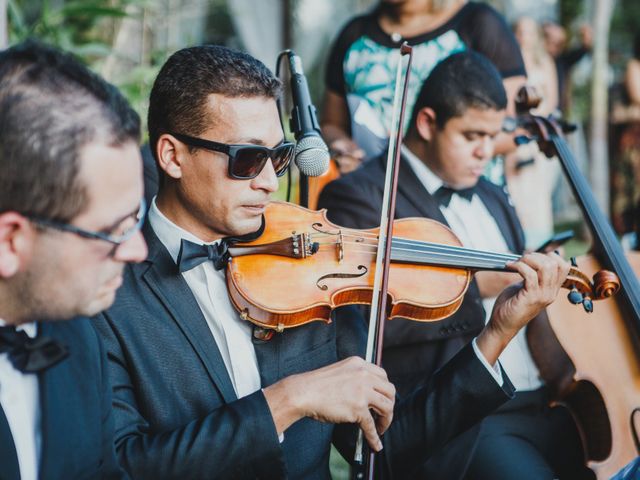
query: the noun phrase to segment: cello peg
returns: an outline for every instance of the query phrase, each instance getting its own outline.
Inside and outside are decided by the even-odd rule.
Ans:
[[[578,267],[576,257],[572,257],[570,258],[570,262],[572,266],[572,267],[576,267],[576,268]]]

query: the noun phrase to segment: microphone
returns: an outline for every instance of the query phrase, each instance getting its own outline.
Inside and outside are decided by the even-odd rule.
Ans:
[[[293,108],[291,114],[290,127],[293,132],[297,143],[295,151],[295,162],[302,174],[308,176],[320,176],[328,169],[330,157],[327,146],[320,135],[320,127],[316,115],[316,108],[312,103],[306,78],[303,71],[301,58],[291,51],[287,51],[290,65],[291,85],[291,90],[293,102]]]

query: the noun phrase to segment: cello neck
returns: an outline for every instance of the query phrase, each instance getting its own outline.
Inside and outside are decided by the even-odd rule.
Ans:
[[[578,168],[571,152],[564,139],[558,135],[553,135],[552,141],[565,174],[583,213],[594,239],[594,250],[598,258],[605,268],[612,270],[618,275],[621,287],[619,295],[628,311],[629,323],[636,335],[636,339],[640,338],[640,284],[625,256],[620,243],[609,222],[600,208],[587,181]]]

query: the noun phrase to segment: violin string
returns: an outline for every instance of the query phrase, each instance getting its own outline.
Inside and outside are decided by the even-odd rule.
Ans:
[[[518,260],[520,257],[513,255],[495,255],[497,254],[484,255],[480,252],[474,252],[470,254],[461,255],[458,251],[441,251],[437,249],[432,249],[424,248],[418,249],[404,248],[393,244],[392,249],[393,254],[403,255],[403,259],[407,261],[414,261],[419,262],[430,255],[430,258],[451,259],[464,261],[488,262],[492,265],[501,264],[503,267],[506,263]],[[375,252],[374,246],[355,242],[342,242],[346,245],[354,245],[361,248],[355,250],[350,249],[351,252],[371,253]],[[337,245],[337,243],[332,243],[331,246]],[[372,247],[368,251],[366,247]]]
[[[417,258],[413,255],[403,255],[393,252],[392,257],[392,261],[399,262],[413,263],[446,267],[463,268],[471,268],[489,270],[505,270],[507,266],[505,262],[487,261],[465,258],[445,258],[441,255],[423,255]],[[374,252],[369,251],[365,252],[350,252],[353,253],[369,253],[373,254]]]
[[[521,256],[510,254],[504,254],[493,252],[488,252],[438,244],[433,244],[425,242],[416,242],[399,240],[394,238],[392,245],[392,251],[402,251],[418,255],[423,254],[437,254],[464,259],[487,260],[495,260],[504,262],[517,261]],[[343,241],[343,245],[355,245],[375,248],[375,245],[361,242],[347,241]],[[317,242],[321,245],[338,245],[339,242],[335,240],[331,242]],[[409,248],[413,245],[419,248]]]
[[[505,269],[507,263],[518,257],[511,255],[500,258],[464,255],[460,255],[456,253],[445,253],[437,251],[417,250],[393,246],[392,249],[392,259],[398,261],[403,261],[413,263],[436,264],[440,265],[473,268]],[[350,253],[358,253],[375,254],[375,249],[373,245],[367,245],[356,242],[344,242],[344,244],[350,245],[354,245],[359,248],[350,248],[346,251]],[[323,246],[328,245],[332,247],[337,245],[337,241],[333,243],[322,243]]]
[[[445,252],[455,252],[467,256],[482,256],[486,258],[490,258],[503,259],[507,261],[517,261],[521,256],[510,254],[506,254],[494,252],[475,250],[457,246],[407,239],[400,237],[394,237],[392,246],[399,245],[413,246],[418,247],[414,250],[417,252],[437,250]],[[361,235],[346,235],[342,234],[343,238],[361,237]],[[377,245],[377,234],[368,234],[362,236],[376,237],[375,245]],[[320,234],[321,237],[330,237],[335,238],[335,235],[327,234]],[[364,242],[354,242],[362,245],[366,245]],[[316,234],[313,234],[313,238],[316,238]]]

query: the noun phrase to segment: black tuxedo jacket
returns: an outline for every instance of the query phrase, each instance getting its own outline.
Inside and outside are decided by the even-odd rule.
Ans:
[[[346,456],[353,447],[356,429],[349,425],[335,426],[304,418],[285,431],[283,444],[279,440],[262,390],[238,400],[214,339],[192,293],[167,251],[147,223],[143,231],[150,250],[146,262],[127,266],[123,286],[119,291],[114,305],[94,321],[108,350],[110,378],[113,386],[117,453],[121,463],[133,478],[173,479],[238,478],[282,478],[329,479],[329,454],[332,441]],[[383,440],[399,448],[386,447],[379,463],[382,472],[394,471],[394,478],[402,478],[402,472],[417,458],[421,458],[461,430],[465,429],[509,398],[513,391],[511,384],[499,387],[469,348],[459,354],[433,381],[429,388],[418,391],[398,406],[392,427]],[[364,350],[366,334],[363,320],[357,316],[351,321],[326,323],[316,322],[277,334],[269,342],[253,338],[263,388],[289,375],[315,369]]]
[[[43,480],[76,479],[114,479],[127,478],[116,463],[113,440],[113,419],[111,403],[111,390],[106,369],[106,359],[101,343],[87,319],[50,323],[41,323],[38,327],[40,335],[53,337],[69,346],[70,354],[68,358],[38,375],[40,399],[41,427],[41,457],[38,477]],[[16,480],[20,478],[17,455],[5,414],[0,407],[0,480]]]
[[[458,312],[447,319],[432,323],[424,323],[401,319],[386,322],[385,331],[383,365],[391,380],[396,386],[400,395],[406,394],[429,379],[438,368],[445,364],[484,327],[484,311],[476,283],[473,281]],[[379,225],[384,187],[386,156],[381,156],[364,164],[361,168],[327,185],[319,198],[319,208],[326,208],[329,220],[339,225],[354,228],[371,228]],[[406,160],[401,156],[395,214],[395,218],[420,217],[433,219],[448,225],[436,201],[426,190]],[[524,234],[515,211],[505,191],[481,177],[477,185],[477,193],[495,220],[511,251],[521,253],[524,249]],[[454,470],[465,463],[460,460],[466,456],[459,451],[436,466],[432,463],[431,478],[439,478],[447,473],[447,478],[455,478]],[[458,442],[460,447],[465,444],[468,451],[472,447],[474,439],[473,431]]]

